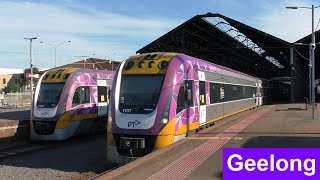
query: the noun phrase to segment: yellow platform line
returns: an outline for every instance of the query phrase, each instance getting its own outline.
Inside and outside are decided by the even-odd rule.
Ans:
[[[212,140],[217,139],[215,140],[228,139],[238,140],[242,140],[245,138],[239,137],[232,137],[234,138],[226,137],[186,137],[186,139],[195,140]]]

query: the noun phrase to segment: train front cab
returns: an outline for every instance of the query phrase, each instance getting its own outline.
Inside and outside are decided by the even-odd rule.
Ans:
[[[64,140],[74,135],[90,133],[100,127],[100,131],[106,130],[106,125],[105,120],[107,115],[108,97],[108,91],[110,91],[110,85],[113,74],[109,75],[105,72],[100,72],[97,70],[91,70],[70,68],[46,72],[40,79],[35,92],[33,111],[33,119],[30,123],[30,138],[33,140]],[[104,76],[100,79],[97,79],[98,76]],[[104,73],[99,75],[98,73]]]
[[[165,82],[170,78],[166,72],[170,67],[171,59],[175,54],[171,54],[157,53],[159,54],[140,55],[132,57],[122,63],[115,75],[111,98],[111,110],[109,113],[107,142],[108,140],[107,153],[107,157],[109,161],[122,164],[129,162],[137,158],[145,155],[153,151],[154,147],[165,146],[164,142],[172,143],[174,140],[174,122],[170,121],[169,112],[172,94],[172,81],[170,86]]]

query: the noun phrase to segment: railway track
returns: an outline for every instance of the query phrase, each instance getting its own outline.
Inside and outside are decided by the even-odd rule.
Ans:
[[[23,143],[15,145],[5,147],[1,147],[0,150],[0,160],[1,160],[12,157],[13,156],[20,155],[28,152],[32,152],[38,150],[52,146],[54,145],[52,144],[30,143],[30,142],[28,143]]]

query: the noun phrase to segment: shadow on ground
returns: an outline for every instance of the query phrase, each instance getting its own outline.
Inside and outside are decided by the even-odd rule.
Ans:
[[[72,138],[68,140],[71,143],[62,143],[65,145],[58,145],[58,146],[19,155],[6,159],[0,159],[0,166],[8,166],[16,168],[28,168],[28,171],[36,171],[39,169],[48,169],[61,171],[66,172],[71,172],[86,173],[91,172],[97,174],[101,173],[118,165],[117,164],[109,163],[106,159],[106,144],[106,137],[101,135],[97,136],[93,136],[84,138]],[[1,175],[1,169],[0,172]]]
[[[12,108],[8,109],[0,109],[0,122],[2,119],[7,120],[29,120],[30,116],[30,110],[24,109],[20,109],[18,110],[14,108],[15,109],[11,109]]]
[[[250,138],[243,146],[243,147],[248,148],[319,148],[320,146],[320,137],[311,137],[291,136],[256,136],[258,137]]]

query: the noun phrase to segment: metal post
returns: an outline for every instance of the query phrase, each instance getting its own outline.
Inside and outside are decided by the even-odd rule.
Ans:
[[[38,37],[35,37],[31,38],[23,38],[30,41],[30,72],[31,76],[30,81],[30,89],[31,101],[30,116],[30,122],[32,122],[33,112],[33,68],[32,53],[32,40],[38,39],[36,38]]]
[[[319,8],[320,6],[314,7],[314,5],[311,6],[313,7],[307,7],[291,6],[285,7],[288,9],[296,9],[300,8],[311,9],[312,11],[312,30],[310,48],[309,46],[310,54],[310,62],[309,66],[311,69],[310,78],[308,78],[312,80],[309,81],[310,85],[311,102],[312,106],[312,116],[314,120],[316,119],[315,112],[315,50],[316,46],[315,41],[314,24],[314,10],[315,8]]]
[[[311,47],[311,42],[309,45],[309,77],[308,75],[309,81],[309,104],[311,103],[312,95],[312,88],[311,86],[312,82],[311,78],[312,80],[312,63],[311,58],[312,54]]]
[[[55,68],[57,65],[57,48],[63,44],[72,42],[70,41],[62,42],[62,43],[54,45],[55,44],[51,44],[46,42],[40,41],[40,43],[44,43],[49,45],[53,47],[55,51]]]
[[[56,53],[57,47],[53,48],[55,49],[55,68],[56,66]]]
[[[112,70],[113,72],[113,61],[111,61]]]
[[[312,107],[313,105],[312,110],[313,117],[314,121],[316,119],[315,114],[315,61],[314,63],[315,59],[315,53],[314,55],[315,47],[315,42],[314,25],[314,5],[312,5],[312,36],[311,49],[311,53],[312,57],[311,55],[312,67],[312,76],[311,85],[312,91],[311,89],[312,93]]]
[[[31,76],[30,83],[31,97],[31,101],[30,116],[30,121],[32,121],[33,113],[33,76],[32,78],[33,73],[32,54],[32,39],[30,39],[30,70]]]
[[[290,99],[291,103],[294,103],[295,101],[295,66],[294,51],[293,47],[290,47],[290,59],[291,75],[291,84],[290,95]]]

